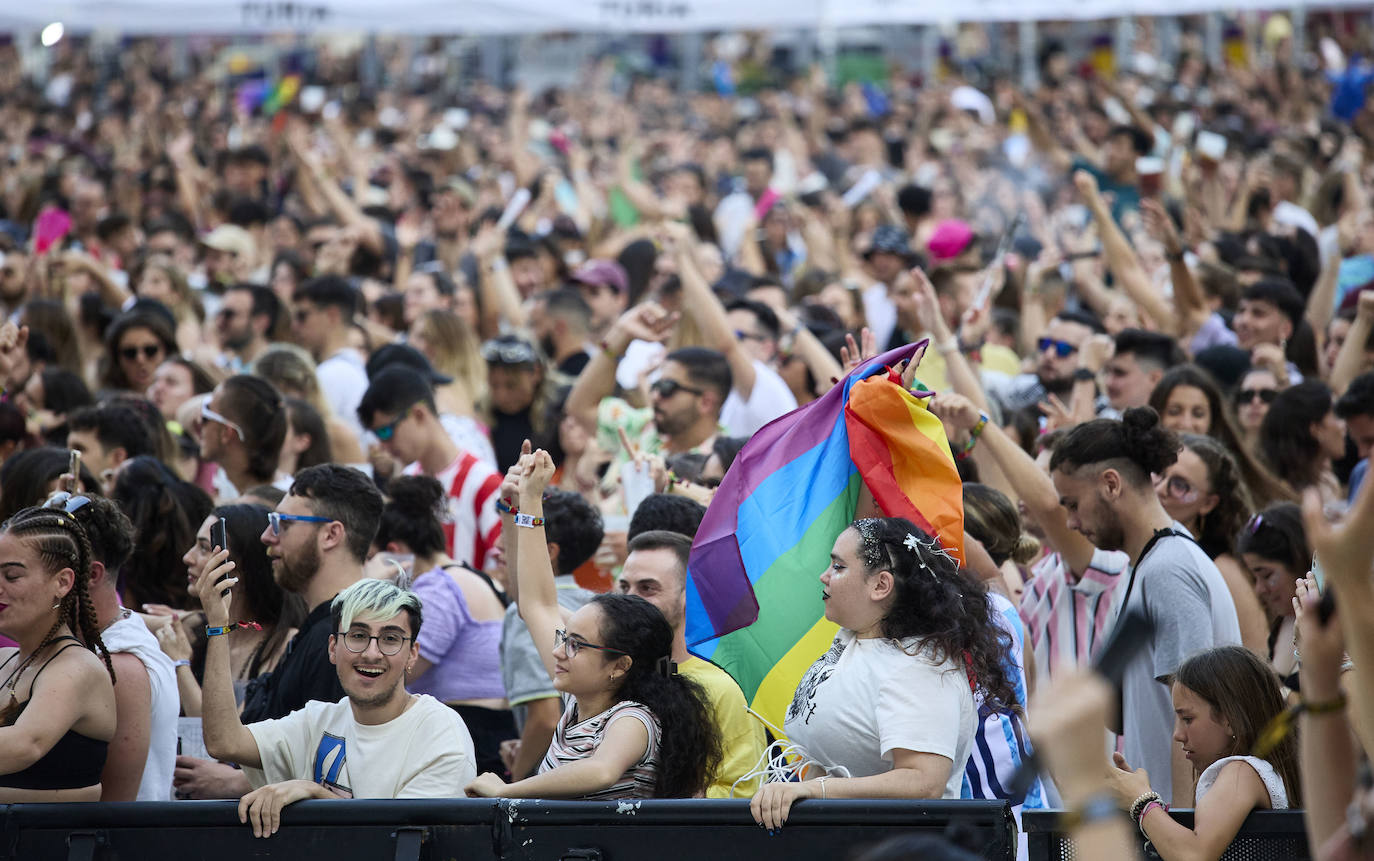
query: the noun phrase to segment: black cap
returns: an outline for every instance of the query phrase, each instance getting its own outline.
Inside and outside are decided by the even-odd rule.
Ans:
[[[443,385],[453,382],[453,378],[435,370],[425,356],[418,350],[407,344],[394,343],[385,345],[375,351],[366,363],[366,373],[371,382],[382,369],[392,366],[402,366],[417,371],[434,386]]]

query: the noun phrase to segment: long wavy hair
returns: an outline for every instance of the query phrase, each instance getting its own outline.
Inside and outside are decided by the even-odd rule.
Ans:
[[[1292,500],[1296,498],[1294,491],[1265,466],[1245,444],[1239,432],[1231,404],[1222,394],[1220,387],[1212,375],[1196,365],[1181,365],[1166,372],[1151,393],[1149,404],[1163,417],[1172,390],[1181,385],[1191,386],[1203,392],[1208,402],[1212,419],[1207,435],[1219,440],[1234,455],[1242,477],[1256,504],[1262,506],[1278,501]]]
[[[1333,393],[1327,385],[1317,380],[1307,380],[1279,392],[1260,426],[1259,445],[1264,458],[1275,472],[1286,477],[1293,486],[1304,489],[1320,482],[1323,457],[1320,446],[1311,433],[1310,426],[1323,420],[1333,409]]]
[[[1213,509],[1200,517],[1198,543],[1212,559],[1233,552],[1236,536],[1254,509],[1250,494],[1234,457],[1213,437],[1188,433],[1179,435],[1183,446],[1197,456],[1203,463],[1207,471],[1207,479],[1212,493],[1217,495],[1218,503]]]
[[[237,610],[242,616],[262,624],[266,635],[261,646],[255,651],[247,668],[247,679],[255,678],[262,673],[267,662],[281,650],[292,630],[300,627],[308,613],[303,597],[282,589],[273,576],[272,564],[260,537],[268,525],[268,507],[256,504],[232,504],[219,506],[211,511],[212,516],[224,518],[231,560],[237,565],[234,576],[240,579],[243,606]]]
[[[66,567],[74,571],[73,586],[61,600],[56,619],[44,638],[30,656],[30,662],[56,639],[64,624],[68,625],[84,646],[102,658],[113,684],[115,676],[109,652],[102,640],[96,614],[89,592],[92,553],[89,540],[84,530],[72,515],[60,510],[31,507],[20,511],[0,525],[0,531],[18,537],[35,550],[48,575],[52,575]],[[0,726],[10,726],[17,716],[17,709],[7,707],[0,711]],[[22,675],[24,663],[15,672]]]
[[[919,639],[918,652],[925,649],[935,663],[951,660],[963,664],[972,682],[980,689],[989,708],[1018,710],[1015,688],[1005,669],[1004,659],[1012,645],[1011,638],[993,620],[984,585],[961,571],[955,558],[940,550],[937,540],[905,518],[874,518],[857,520],[851,526],[859,535],[859,554],[868,575],[887,569],[894,577],[894,597],[886,616],[881,620],[882,635],[898,642],[912,637]],[[914,549],[908,544],[914,536]]]
[[[128,605],[137,607],[147,603],[160,603],[176,608],[187,607],[190,601],[182,555],[195,541],[196,532],[213,507],[210,497],[198,487],[180,479],[155,458],[146,455],[133,458],[120,468],[110,496],[128,516],[135,529],[135,550],[121,573],[120,591]]]
[[[1209,704],[1215,716],[1225,719],[1234,734],[1222,756],[1249,755],[1263,728],[1287,707],[1281,692],[1281,682],[1272,668],[1246,648],[1239,646],[1224,646],[1193,654],[1179,668],[1173,680],[1195,693]],[[1302,808],[1302,790],[1298,765],[1298,743],[1295,735],[1289,733],[1266,758],[1283,780],[1291,809]]]
[[[642,704],[658,719],[661,730],[656,791],[655,795],[662,798],[691,797],[703,792],[722,757],[721,744],[706,695],[699,685],[681,674],[664,672],[671,659],[674,632],[659,609],[640,597],[615,593],[599,594],[590,602],[600,607],[602,618],[600,634],[603,644],[630,657],[631,665],[616,693],[619,701],[632,701]]]

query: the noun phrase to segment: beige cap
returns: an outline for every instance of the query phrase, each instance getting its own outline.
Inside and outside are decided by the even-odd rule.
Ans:
[[[217,227],[201,239],[201,244],[218,251],[235,253],[241,261],[253,261],[255,257],[255,243],[250,233],[242,227],[230,224],[224,224]]]

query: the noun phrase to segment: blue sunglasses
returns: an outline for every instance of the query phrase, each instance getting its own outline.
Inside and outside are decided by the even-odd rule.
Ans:
[[[1064,341],[1054,339],[1047,337],[1041,337],[1037,342],[1038,351],[1042,353],[1051,347],[1053,347],[1058,358],[1065,358],[1077,352],[1079,348]]]

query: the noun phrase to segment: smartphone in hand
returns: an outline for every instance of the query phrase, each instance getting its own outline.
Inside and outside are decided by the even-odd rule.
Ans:
[[[70,476],[66,490],[69,493],[76,493],[78,487],[82,456],[80,450],[71,449],[69,456],[69,464],[67,472]]]

